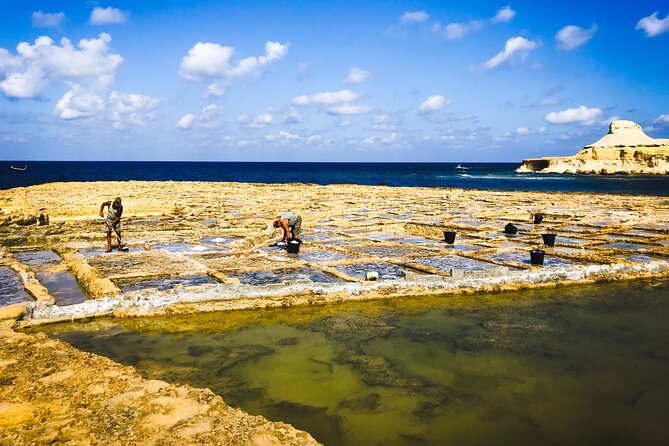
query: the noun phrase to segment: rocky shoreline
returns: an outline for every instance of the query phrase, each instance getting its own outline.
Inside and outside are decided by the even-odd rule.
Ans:
[[[669,278],[669,198],[604,194],[486,191],[454,189],[343,185],[279,185],[190,182],[97,182],[93,183],[57,183],[0,191],[0,267],[12,273],[31,298],[12,305],[0,304],[1,333],[0,372],[0,442],[23,443],[55,441],[105,445],[126,438],[135,443],[317,444],[307,433],[229,408],[212,392],[141,379],[133,369],[75,349],[59,341],[14,331],[18,328],[66,320],[82,320],[102,316],[125,317],[327,304],[345,301],[431,295],[442,296],[654,277]],[[102,226],[96,213],[100,203],[118,194],[124,198],[124,238],[131,251],[105,254]],[[272,245],[277,234],[266,224],[286,209],[303,215],[304,246],[297,256]],[[528,251],[541,247],[547,256],[543,266],[531,265]],[[53,277],[70,277],[79,288],[62,290]],[[541,233],[557,234],[555,246],[544,246]],[[29,217],[48,213],[50,224],[38,225]],[[444,243],[444,230],[457,232],[455,244]],[[503,227],[510,222],[518,228],[518,234],[504,234]],[[68,301],[71,293],[80,293],[78,300]]]

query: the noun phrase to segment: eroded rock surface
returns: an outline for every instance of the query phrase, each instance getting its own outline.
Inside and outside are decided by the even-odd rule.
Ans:
[[[30,335],[16,333],[8,329],[0,329],[0,444],[14,445],[27,444],[160,444],[169,445],[203,444],[220,445],[315,445],[319,444],[308,434],[283,423],[271,422],[260,416],[253,416],[227,406],[220,397],[208,390],[173,385],[160,381],[142,379],[133,368],[117,364],[108,359],[80,351],[61,341],[49,339],[44,334]]]

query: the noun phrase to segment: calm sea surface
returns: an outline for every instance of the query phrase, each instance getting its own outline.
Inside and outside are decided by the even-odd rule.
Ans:
[[[290,183],[294,182],[322,184],[350,183],[368,185],[450,187],[496,190],[519,190],[593,192],[638,194],[669,195],[669,176],[606,176],[519,174],[515,172],[518,163],[300,163],[222,162],[46,162],[0,161],[0,189],[63,181],[115,181],[136,180],[159,181],[219,181],[273,183]],[[28,167],[25,171],[12,170],[9,166]]]
[[[51,325],[40,329],[77,347],[137,368],[144,377],[212,389],[229,404],[270,419],[286,421],[313,434],[315,438],[327,445],[662,445],[669,443],[669,323],[669,281],[647,281],[570,287],[487,295],[404,299],[303,308],[216,313],[171,317],[108,320]]]

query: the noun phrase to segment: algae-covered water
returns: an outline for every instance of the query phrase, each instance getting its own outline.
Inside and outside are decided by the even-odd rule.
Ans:
[[[633,444],[656,445],[669,443],[669,282],[650,281],[562,288],[490,295],[394,300],[293,309],[204,314],[165,318],[113,320],[48,326],[41,329],[76,346],[136,367],[146,377],[210,388],[231,405],[308,431],[318,440],[329,445],[394,445],[533,444],[550,445]]]

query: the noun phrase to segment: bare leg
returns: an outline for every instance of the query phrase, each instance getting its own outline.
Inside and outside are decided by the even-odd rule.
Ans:
[[[111,232],[108,232],[107,235],[107,251],[105,252],[111,252]]]

